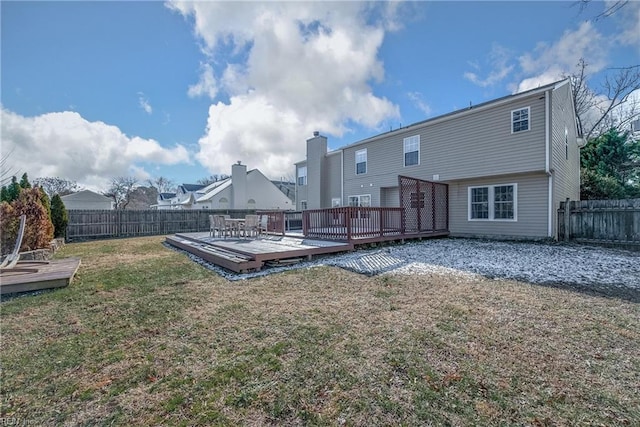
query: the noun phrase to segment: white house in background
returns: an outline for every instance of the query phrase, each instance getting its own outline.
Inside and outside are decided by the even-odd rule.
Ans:
[[[103,195],[94,192],[89,190],[83,190],[76,193],[63,196],[61,198],[67,210],[109,210],[114,209],[114,203],[112,199]]]
[[[232,175],[226,179],[218,181],[206,186],[184,184],[179,187],[175,197],[168,202],[160,203],[160,195],[158,199],[158,209],[264,209],[293,210],[295,206],[293,201],[288,197],[271,181],[257,169],[247,171],[246,165],[239,163],[232,165]]]

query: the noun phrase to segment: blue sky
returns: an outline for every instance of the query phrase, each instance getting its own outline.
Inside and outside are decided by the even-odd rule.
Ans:
[[[584,11],[574,2],[155,2],[1,2],[1,25],[2,155],[31,177],[56,176],[76,181],[87,188],[104,190],[114,176],[135,176],[141,181],[163,175],[177,183],[194,182],[211,174],[230,173],[230,165],[238,160],[274,179],[293,177],[293,163],[304,158],[305,141],[316,130],[327,136],[332,149],[384,131],[553,81],[572,70],[581,56],[588,61],[591,85],[597,86],[608,68],[637,64],[640,57],[640,2],[630,2],[622,12],[605,19],[593,19],[612,3],[592,2]]]

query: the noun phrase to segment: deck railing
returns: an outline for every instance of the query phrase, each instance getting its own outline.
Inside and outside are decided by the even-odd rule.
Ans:
[[[356,239],[380,237],[404,234],[402,208],[376,207],[337,207],[328,209],[307,210],[302,212],[303,236],[321,239],[350,241]]]
[[[268,217],[267,226],[267,232],[273,234],[277,234],[284,235],[286,230],[286,225],[285,216],[287,212],[280,210],[266,211],[261,210],[255,212],[259,215],[264,215]]]

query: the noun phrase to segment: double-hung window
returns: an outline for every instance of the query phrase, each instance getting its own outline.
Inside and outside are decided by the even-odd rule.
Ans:
[[[410,137],[404,138],[403,142],[404,162],[404,166],[420,165],[420,135],[416,135]]]
[[[362,174],[366,174],[367,172],[367,149],[364,149],[356,151],[355,156],[355,165],[356,173],[357,175]]]
[[[495,185],[487,186],[469,187],[468,202],[468,220],[480,220],[517,221],[517,184],[506,184],[504,185]]]
[[[515,133],[523,131],[528,131],[530,128],[530,107],[523,108],[511,111],[511,129],[512,133]]]
[[[298,172],[297,181],[298,186],[303,186],[307,184],[307,167],[303,166],[298,168]]]

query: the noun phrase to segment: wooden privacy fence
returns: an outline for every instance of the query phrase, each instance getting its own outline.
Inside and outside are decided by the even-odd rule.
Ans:
[[[558,211],[558,240],[572,240],[599,243],[610,243],[622,245],[631,248],[640,248],[640,199],[625,199],[621,200],[594,200],[561,202]]]
[[[68,210],[69,220],[66,237],[67,241],[71,241],[154,235],[162,235],[189,232],[197,232],[208,231],[210,226],[209,215],[214,214],[222,214],[229,215],[233,218],[242,218],[247,214],[255,213],[251,210]]]

